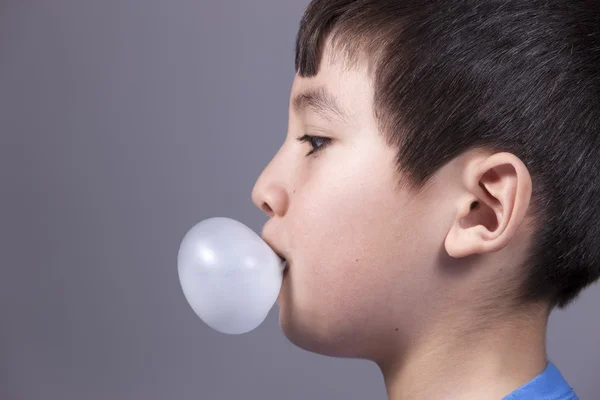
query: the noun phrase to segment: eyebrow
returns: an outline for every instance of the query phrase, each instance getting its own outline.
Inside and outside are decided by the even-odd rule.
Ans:
[[[317,87],[319,88],[310,89],[295,96],[292,102],[292,106],[297,113],[300,113],[305,110],[309,109],[320,115],[324,118],[328,120],[336,119],[346,123],[351,119],[349,114],[339,103],[335,96],[334,96],[323,87]]]

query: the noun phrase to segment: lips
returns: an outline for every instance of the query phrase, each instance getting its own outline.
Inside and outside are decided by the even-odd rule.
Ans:
[[[287,272],[289,268],[289,264],[287,260],[284,258],[282,258],[281,266],[283,274],[285,275]]]
[[[275,253],[279,258],[280,260],[280,264],[284,273],[286,272],[289,266],[289,264],[287,258],[284,253],[279,250],[267,237],[263,235],[262,239]]]
[[[287,264],[287,260],[285,256],[283,256],[280,252],[276,251],[275,252],[278,257],[279,257],[282,264]]]
[[[279,257],[281,261],[281,269],[284,275],[284,277],[289,268],[289,263],[287,259],[280,253],[276,251],[276,253]]]

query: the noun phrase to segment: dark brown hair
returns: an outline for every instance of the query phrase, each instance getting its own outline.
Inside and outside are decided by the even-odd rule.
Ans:
[[[397,0],[313,0],[301,21],[296,44],[296,72],[305,77],[317,74],[325,40],[329,38],[348,59],[368,59],[375,86],[374,108],[382,132],[389,144],[397,147],[397,168],[414,189],[422,188],[442,166],[465,151],[478,148],[511,152],[521,159],[529,169],[533,182],[531,213],[535,214],[538,225],[523,273],[522,286],[518,288],[518,301],[548,300],[553,307],[563,308],[576,298],[582,289],[596,281],[600,275],[600,2],[592,0]]]

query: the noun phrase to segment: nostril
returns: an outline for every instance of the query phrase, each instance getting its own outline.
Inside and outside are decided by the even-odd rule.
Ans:
[[[273,211],[270,206],[266,203],[263,203],[261,208],[266,214],[270,216],[273,215]]]

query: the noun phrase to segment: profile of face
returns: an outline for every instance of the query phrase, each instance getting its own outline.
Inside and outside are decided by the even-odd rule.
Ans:
[[[494,225],[495,215],[476,214],[471,202],[476,198],[463,183],[467,163],[487,159],[470,155],[452,161],[440,170],[431,184],[417,194],[400,188],[395,159],[397,150],[387,144],[379,129],[373,110],[373,82],[366,69],[359,66],[351,68],[333,58],[330,48],[325,47],[318,75],[309,79],[296,75],[291,89],[288,132],[284,143],[257,180],[252,195],[254,203],[270,217],[263,229],[263,237],[288,263],[279,298],[281,328],[288,338],[302,349],[333,356],[376,358],[380,354],[411,342],[422,332],[431,329],[453,301],[462,301],[460,272],[451,270],[456,258],[450,257],[448,251],[461,258],[470,254],[503,247],[502,238],[480,243],[478,235],[486,235],[485,226]],[[471,227],[480,223],[485,227],[478,233]],[[468,223],[469,218],[493,220]],[[482,169],[471,168],[475,176]],[[448,280],[455,280],[454,286],[448,287]]]

